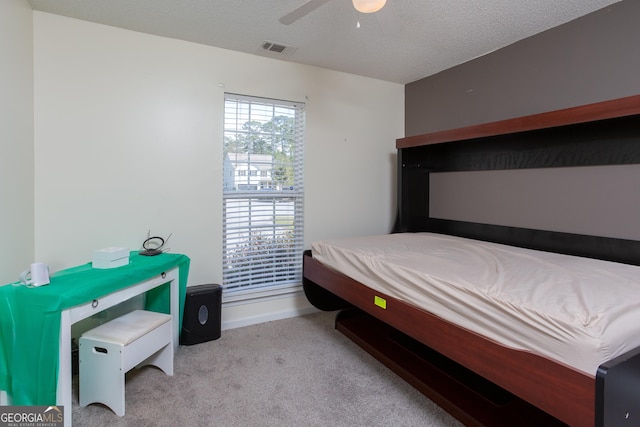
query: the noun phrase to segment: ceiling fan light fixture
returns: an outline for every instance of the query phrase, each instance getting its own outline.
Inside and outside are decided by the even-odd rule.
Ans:
[[[364,13],[373,13],[378,11],[382,9],[386,4],[386,0],[352,0],[353,5],[355,9],[359,12]]]

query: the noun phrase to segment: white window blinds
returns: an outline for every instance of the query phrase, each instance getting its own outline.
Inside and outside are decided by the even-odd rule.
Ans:
[[[303,223],[303,154],[304,104],[230,94],[225,94],[223,208],[223,285],[225,291],[253,289],[274,286],[290,286],[300,284],[302,279]]]

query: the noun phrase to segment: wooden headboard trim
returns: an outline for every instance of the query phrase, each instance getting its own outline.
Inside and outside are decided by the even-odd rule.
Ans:
[[[407,148],[439,143],[464,140],[548,128],[640,114],[640,95],[627,97],[549,112],[477,125],[402,138],[396,140],[396,148]]]
[[[592,235],[581,235],[559,232],[434,218],[430,216],[429,197],[430,173],[457,171],[569,167],[607,165],[640,164],[640,95],[528,117],[450,131],[442,139],[443,133],[437,133],[438,144],[432,134],[422,136],[424,144],[398,148],[398,210],[393,232],[435,232],[522,247],[640,265],[640,241]],[[535,125],[536,129],[526,130],[519,123],[530,127]],[[463,135],[471,139],[461,139]]]

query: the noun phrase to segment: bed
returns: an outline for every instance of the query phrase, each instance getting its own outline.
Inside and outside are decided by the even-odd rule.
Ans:
[[[335,327],[467,425],[623,426],[640,425],[640,333],[633,333],[640,321],[640,241],[637,223],[613,218],[614,227],[594,234],[574,229],[576,222],[561,201],[544,209],[558,218],[549,229],[528,226],[481,215],[478,221],[468,218],[446,218],[439,206],[457,197],[434,186],[443,174],[476,171],[580,171],[579,183],[595,187],[604,168],[621,182],[609,193],[628,192],[605,212],[634,212],[626,200],[640,200],[637,167],[640,163],[640,95],[567,109],[397,140],[398,158],[397,221],[390,235],[328,240],[314,243],[304,255],[304,290],[310,302],[321,310],[339,310]],[[594,212],[597,221],[607,223],[601,212]],[[505,190],[498,199],[517,197]],[[556,303],[552,313],[546,311],[550,301]],[[431,283],[417,285],[426,276]],[[464,199],[474,196],[463,192]]]

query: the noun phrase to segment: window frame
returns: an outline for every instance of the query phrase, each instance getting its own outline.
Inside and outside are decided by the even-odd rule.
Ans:
[[[224,93],[225,108],[224,135],[223,176],[233,178],[233,187],[229,189],[227,180],[223,181],[223,239],[222,246],[223,275],[222,286],[225,291],[226,301],[259,296],[277,295],[300,289],[302,281],[302,253],[304,249],[304,151],[305,107],[304,103],[265,98],[229,93]],[[249,219],[248,233],[245,239],[251,240],[251,204],[268,201],[264,206],[273,206],[272,232],[267,234],[278,248],[270,261],[269,268],[273,275],[273,282],[239,284],[236,274],[232,272],[230,250],[234,245],[228,219],[231,211],[232,200],[236,200],[239,207],[246,200]],[[241,123],[237,110],[230,126],[228,106],[233,103],[251,108],[255,106],[260,110],[264,110],[266,105],[273,109],[272,118],[264,123],[272,123],[271,130],[276,128],[277,111],[288,111],[293,114],[292,133],[281,134],[272,130],[274,137],[271,141],[271,169],[264,170],[265,160],[256,161],[255,165],[260,165],[262,169],[251,169],[251,150],[246,151],[247,163],[241,168],[237,168],[239,152],[227,153],[227,141],[237,143],[240,139],[237,134],[241,133],[250,140],[261,132],[252,132],[254,123],[250,114],[247,122]],[[281,164],[282,156],[276,161],[278,145],[274,142],[289,137],[291,146],[288,155],[291,159],[290,163]],[[285,174],[287,186],[276,183],[277,172],[274,167],[292,167],[291,172]],[[254,268],[253,261],[268,264],[256,255],[242,269],[260,271],[266,267]],[[229,172],[228,168],[232,163],[228,154],[235,155],[236,172]],[[277,215],[278,209],[285,211],[290,203],[293,215]],[[286,257],[280,257],[278,252],[286,251]],[[245,125],[251,130],[244,129],[240,132],[240,126]],[[283,208],[278,205],[286,200],[287,205]],[[240,178],[245,178],[246,182],[236,182]],[[239,272],[241,262],[236,260]],[[227,139],[235,133],[235,139]],[[278,243],[278,237],[282,238],[282,243]],[[284,142],[280,148],[285,151]],[[282,230],[287,230],[285,238]],[[267,224],[261,229],[270,228]],[[269,180],[260,180],[266,176]],[[290,216],[293,223],[288,223]],[[236,239],[235,248],[238,244]]]

